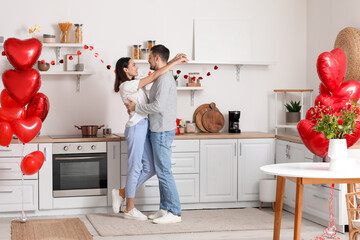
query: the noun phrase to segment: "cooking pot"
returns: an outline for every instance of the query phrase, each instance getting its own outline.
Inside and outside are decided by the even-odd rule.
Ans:
[[[73,125],[77,128],[82,131],[82,136],[85,137],[97,136],[97,132],[99,128],[100,129],[105,126],[103,125],[99,126],[95,125],[83,125],[79,127],[80,126]]]

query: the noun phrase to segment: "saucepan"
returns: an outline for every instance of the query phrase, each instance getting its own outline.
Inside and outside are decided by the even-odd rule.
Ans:
[[[103,125],[98,126],[96,125],[85,125],[79,126],[73,125],[77,128],[82,131],[82,136],[84,137],[88,137],[97,136],[97,131],[103,127],[105,126]]]

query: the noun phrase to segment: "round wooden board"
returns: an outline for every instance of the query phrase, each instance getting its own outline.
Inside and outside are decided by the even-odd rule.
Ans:
[[[202,121],[202,117],[205,112],[211,109],[210,106],[210,104],[202,104],[195,110],[193,116],[193,120],[198,128],[202,131],[204,132],[208,132],[203,126]],[[218,110],[216,107],[215,103],[215,109]]]
[[[203,126],[207,131],[212,133],[220,131],[223,128],[225,120],[224,121],[224,116],[222,115],[220,111],[216,110],[215,107],[211,106],[210,107],[211,109],[205,112],[202,117],[202,124]]]

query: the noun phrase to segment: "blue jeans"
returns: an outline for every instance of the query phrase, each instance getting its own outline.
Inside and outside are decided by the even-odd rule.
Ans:
[[[166,210],[173,213],[175,215],[181,215],[181,206],[177,189],[173,175],[171,169],[171,156],[172,152],[171,147],[175,134],[175,130],[170,131],[160,132],[150,132],[150,139],[153,151],[155,170],[159,181],[160,199],[160,209]]]
[[[149,129],[148,131],[149,122],[147,118],[143,118],[145,119],[140,120],[136,125],[126,128],[124,134],[127,141],[128,149],[128,164],[125,197],[128,198],[135,198],[135,193],[137,188],[150,178],[155,175],[154,163],[152,149],[149,137]]]

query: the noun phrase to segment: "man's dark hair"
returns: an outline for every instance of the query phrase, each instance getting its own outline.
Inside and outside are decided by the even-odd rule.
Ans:
[[[169,49],[162,45],[155,45],[155,46],[151,48],[151,51],[154,56],[155,58],[155,56],[159,56],[163,61],[167,62],[169,58],[170,53]]]

